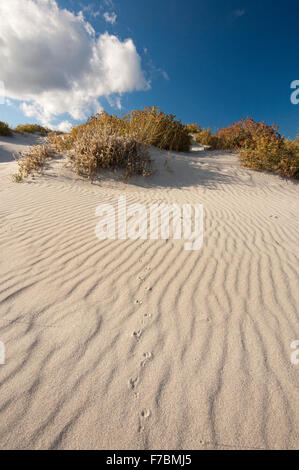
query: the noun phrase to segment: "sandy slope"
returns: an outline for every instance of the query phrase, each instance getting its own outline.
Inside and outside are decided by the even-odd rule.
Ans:
[[[16,145],[2,138],[0,145],[1,276],[0,289],[0,340],[6,344],[6,365],[0,366],[0,448],[124,449],[295,448],[299,446],[298,366],[292,365],[290,344],[299,337],[298,309],[299,301],[298,276],[298,186],[274,176],[240,169],[236,156],[194,151],[189,155],[171,154],[165,166],[166,153],[153,151],[158,172],[146,181],[136,178],[126,184],[107,178],[98,185],[93,185],[74,177],[60,162],[54,163],[44,176],[21,184],[12,183],[9,175],[15,171],[9,155]],[[201,252],[185,252],[181,241],[99,241],[95,236],[95,208],[102,202],[116,203],[117,197],[126,193],[128,203],[139,202],[148,206],[152,202],[203,203],[205,207],[205,241]]]

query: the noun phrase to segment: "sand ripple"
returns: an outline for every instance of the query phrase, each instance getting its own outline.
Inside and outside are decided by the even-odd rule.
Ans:
[[[298,186],[274,176],[247,171],[240,168],[234,155],[196,154],[175,156],[145,183],[137,179],[127,184],[107,180],[96,186],[70,179],[67,170],[58,167],[48,171],[44,177],[18,185],[11,183],[7,173],[1,175],[0,229],[1,257],[0,314],[0,340],[6,344],[7,364],[0,367],[0,448],[5,449],[92,449],[123,449],[298,448],[298,367],[290,363],[290,343],[299,338],[298,311]],[[205,205],[205,238],[201,252],[186,252],[181,241],[110,240],[100,241],[95,238],[95,208],[103,202],[114,204],[125,190],[128,204],[138,202],[149,206],[152,202],[201,203]],[[156,151],[157,165],[164,155]]]

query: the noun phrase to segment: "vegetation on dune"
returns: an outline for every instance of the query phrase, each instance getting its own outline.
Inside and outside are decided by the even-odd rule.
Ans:
[[[203,128],[194,134],[194,138],[197,143],[201,145],[209,147],[209,149],[214,150],[217,148],[217,140],[216,136],[212,133],[211,128]]]
[[[185,125],[185,129],[191,134],[195,134],[200,132],[201,131],[201,127],[198,124],[192,123],[190,124]]]
[[[171,114],[166,114],[157,107],[150,108],[146,108],[142,111],[133,111],[130,115],[124,116],[123,120],[128,124],[128,131],[130,135],[134,135],[136,139],[148,146],[154,146],[161,149],[182,152],[188,152],[191,148],[191,136],[186,128],[177,117]]]
[[[13,177],[14,182],[19,182],[23,179],[34,173],[42,173],[47,162],[48,161],[56,156],[56,153],[54,148],[48,145],[41,145],[37,146],[32,146],[29,150],[20,153],[17,160],[18,166],[18,172]]]
[[[36,133],[40,134],[42,136],[46,136],[50,131],[50,130],[44,127],[37,124],[21,124],[23,125],[19,125],[16,127],[14,129],[15,132],[23,134],[27,133],[31,134]]]
[[[13,134],[11,129],[10,129],[8,124],[4,122],[0,121],[0,136],[11,137]]]
[[[168,115],[156,107],[146,108],[141,111],[135,111],[120,118],[114,115],[110,115],[105,112],[100,113],[90,118],[87,123],[74,127],[70,133],[66,136],[59,136],[51,133],[50,139],[63,149],[70,149],[83,129],[89,129],[96,128],[105,130],[109,128],[111,132],[120,136],[130,136],[135,137],[136,141],[147,146],[154,146],[161,149],[186,152],[190,150],[192,140],[188,131],[181,121],[171,114]]]
[[[220,130],[213,134],[211,129],[201,129],[195,136],[196,141],[203,145],[207,145],[212,150],[237,150],[240,156],[241,164],[245,167],[261,170],[276,172],[282,176],[299,178],[299,138],[295,141],[290,141],[282,137],[279,133],[277,127],[268,125],[264,122],[258,123],[251,118],[247,118],[240,121]]]
[[[183,151],[190,151],[192,138],[183,124],[172,115],[167,115],[158,108],[152,108],[146,108],[142,111],[134,111],[130,114],[120,117],[103,112],[91,117],[86,123],[73,128],[69,134],[59,135],[54,132],[49,133],[47,138],[48,144],[54,147],[59,152],[66,152],[73,167],[77,173],[93,179],[100,169],[123,170],[126,178],[135,175],[147,176],[151,174],[151,163],[148,152],[146,147],[153,146],[166,150]]]
[[[253,134],[251,140],[245,146],[240,149],[240,157],[242,165],[246,167],[258,170],[265,170],[275,172],[284,177],[293,177],[299,179],[299,145],[294,141],[290,141],[284,138],[280,135],[275,127],[271,129],[262,122],[257,132]]]
[[[295,141],[287,140],[280,135],[276,126],[269,126],[264,122],[258,123],[250,118],[244,119],[214,133],[209,129],[203,129],[197,124],[184,125],[172,115],[167,115],[158,108],[152,107],[125,115],[122,118],[103,112],[92,117],[84,124],[74,127],[69,134],[57,134],[37,125],[17,126],[18,132],[38,132],[42,135],[47,135],[46,145],[33,147],[28,151],[20,155],[18,162],[20,172],[14,177],[17,182],[35,171],[42,172],[46,162],[55,155],[65,153],[75,171],[79,174],[93,179],[101,169],[123,170],[125,178],[135,175],[148,176],[151,172],[151,162],[147,148],[153,146],[166,150],[181,151],[189,151],[193,140],[200,144],[207,146],[213,150],[238,150],[241,163],[244,167],[275,172],[282,176],[299,178],[299,135]],[[9,136],[10,128],[4,123],[0,123],[0,134],[3,127]]]
[[[14,177],[15,181],[20,181],[25,177],[35,171],[42,172],[46,162],[55,155],[65,153],[72,167],[77,174],[88,177],[91,181],[95,178],[99,171],[104,169],[123,170],[125,179],[135,175],[141,175],[145,177],[151,175],[151,162],[147,148],[144,144],[137,140],[135,136],[126,133],[116,132],[116,127],[112,125],[108,116],[102,115],[102,119],[91,119],[85,124],[73,128],[69,134],[63,135],[58,135],[52,132],[47,136],[47,145],[33,147],[27,152],[21,154],[18,161],[19,169],[19,173]]]
[[[126,179],[134,175],[150,176],[151,172],[151,163],[148,152],[145,146],[137,140],[134,136],[117,134],[109,125],[103,126],[89,125],[80,129],[73,143],[69,154],[69,158],[75,171],[79,174],[87,177],[92,180],[101,169],[123,170]]]

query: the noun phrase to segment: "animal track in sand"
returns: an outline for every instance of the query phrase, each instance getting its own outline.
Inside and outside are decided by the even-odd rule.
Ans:
[[[143,358],[145,358],[141,361],[140,365],[141,367],[145,367],[145,366],[153,357],[152,353],[148,352],[147,352],[143,354]]]
[[[201,322],[211,322],[212,320],[210,317],[206,316],[202,316],[197,319]]]
[[[129,382],[129,385],[132,390],[135,390],[137,385],[139,381],[139,377],[134,377],[136,378],[131,378]]]
[[[144,425],[147,419],[148,420],[151,416],[151,411],[148,409],[143,409],[140,414],[139,423],[138,432],[142,433],[145,429]]]
[[[145,419],[148,419],[151,415],[151,411],[149,409],[145,409],[141,411],[141,417]]]
[[[149,314],[147,313],[143,315],[142,320],[142,325],[144,325],[152,318],[152,314]]]
[[[133,333],[133,337],[136,339],[137,343],[140,339],[142,335],[143,331],[141,330],[137,331],[134,331]]]

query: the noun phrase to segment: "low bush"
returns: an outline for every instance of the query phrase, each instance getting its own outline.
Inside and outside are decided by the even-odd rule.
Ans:
[[[13,134],[11,129],[10,129],[8,124],[4,122],[0,121],[0,135],[2,136],[11,137]]]
[[[154,146],[161,149],[186,152],[190,150],[192,139],[187,129],[176,116],[170,114],[166,114],[157,107],[150,107],[140,111],[136,110],[129,114],[125,115],[121,118],[104,112],[92,117],[84,126],[107,127],[107,126],[120,136],[131,135],[139,142],[149,146]],[[81,130],[75,127],[71,133],[72,137]]]
[[[72,133],[63,135],[55,132],[54,130],[47,135],[46,141],[48,145],[52,145],[58,150],[56,151],[60,151],[71,150],[74,139],[71,134]]]
[[[285,177],[299,178],[299,145],[295,142],[286,141],[281,136],[274,138],[261,137],[256,139],[254,145],[252,144],[246,148],[240,150],[240,155],[241,163],[246,167],[258,170],[264,170],[276,172]]]
[[[170,114],[166,114],[157,107],[145,108],[143,111],[134,111],[130,114],[124,117],[123,120],[128,123],[128,127],[124,126],[121,132],[129,132],[130,135],[134,135],[137,140],[148,146],[154,146],[161,149],[182,152],[186,152],[190,151],[192,139],[187,129],[176,116]]]
[[[14,128],[14,131],[22,134],[29,133],[31,134],[36,133],[40,134],[42,136],[46,136],[50,131],[50,130],[37,124],[21,124],[23,125],[18,125],[18,126]]]
[[[133,136],[116,134],[113,128],[106,125],[105,127],[92,125],[87,125],[79,130],[72,144],[72,148],[69,154],[69,158],[75,171],[79,174],[87,177],[92,180],[100,169],[124,170],[125,179],[133,175],[138,175],[149,176],[151,173],[151,163],[147,149]]]
[[[299,177],[299,135],[295,142],[284,139],[279,133],[277,127],[268,125],[263,122],[259,123],[250,118],[244,119],[213,134],[211,129],[202,129],[196,124],[184,125],[172,115],[167,115],[158,108],[146,108],[142,111],[134,111],[130,114],[120,118],[104,112],[90,118],[87,123],[74,127],[69,134],[60,135],[54,132],[49,132],[47,136],[47,145],[34,147],[21,155],[18,162],[20,172],[15,176],[15,180],[28,176],[32,171],[42,172],[46,161],[51,158],[57,153],[66,152],[74,170],[79,174],[93,179],[98,171],[102,169],[123,170],[126,179],[135,174],[147,176],[151,173],[151,162],[146,146],[155,146],[161,149],[179,151],[189,151],[192,143],[192,133],[197,143],[207,146],[211,149],[228,150],[238,150],[242,166],[259,170],[274,171],[285,177]],[[45,128],[33,124],[36,132],[48,132]],[[15,129],[23,129],[27,126],[19,126]]]
[[[47,137],[48,144],[54,144],[59,151],[66,151],[72,149],[76,140],[81,138],[85,131],[89,131],[92,129],[99,129],[105,132],[108,128],[110,133],[114,134],[123,135],[129,135],[128,125],[126,122],[116,116],[110,115],[105,112],[101,113],[91,117],[86,123],[75,126],[72,129],[69,134],[60,134],[54,131],[49,133]]]
[[[264,170],[276,172],[285,177],[299,177],[299,140],[293,141],[288,141],[279,134],[277,127],[268,125],[264,122],[258,123],[251,118],[247,118],[240,121],[220,130],[213,134],[210,129],[204,129],[197,133],[195,137],[198,143],[209,146],[211,150],[236,150],[239,152],[242,165],[246,167],[258,170]]]
[[[192,123],[190,124],[185,125],[185,129],[189,132],[188,133],[192,134],[196,134],[200,132],[201,131],[201,127],[197,124]]]
[[[210,150],[214,150],[218,148],[218,140],[215,134],[213,134],[210,128],[206,128],[208,129],[200,129],[200,131],[195,134],[194,137],[197,143],[201,145],[207,146]]]
[[[52,146],[46,145],[42,145],[40,146],[32,146],[29,150],[19,153],[19,156],[17,160],[18,168],[18,173],[13,176],[14,181],[19,182],[30,175],[35,172],[42,173],[47,161],[55,157],[56,153]]]
[[[279,135],[275,126],[267,126],[264,122],[258,123],[251,118],[247,118],[219,130],[213,134],[210,128],[208,129],[203,129],[198,133],[196,135],[197,142],[208,146],[213,150],[217,149],[222,150],[237,150],[254,146],[258,138],[271,138]]]
[[[231,126],[229,126],[218,131],[215,135],[217,139],[217,147],[226,150],[236,150],[244,148],[254,148],[259,140],[264,139],[271,141],[274,140],[281,140],[281,137],[276,126],[272,126],[268,125],[264,122],[257,123],[251,118],[247,118],[235,123]]]
[[[100,169],[122,169],[126,178],[136,174],[147,176],[151,173],[151,163],[146,147],[153,146],[163,149],[179,151],[190,151],[192,138],[184,125],[172,115],[167,115],[158,108],[146,108],[142,111],[134,111],[130,114],[120,117],[103,112],[91,117],[85,124],[73,127],[70,133],[65,135],[59,135],[54,132],[49,133],[47,138],[48,144],[54,145],[58,152],[67,152],[73,167],[77,173],[92,179]]]

